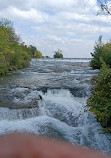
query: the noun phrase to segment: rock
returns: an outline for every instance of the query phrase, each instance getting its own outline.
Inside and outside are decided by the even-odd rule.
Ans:
[[[29,108],[33,108],[38,107],[38,101],[42,100],[42,96],[38,94],[40,93],[37,92],[37,90],[33,90],[26,88],[22,88],[18,87],[20,88],[16,88],[8,90],[7,89],[1,90],[0,101],[0,107],[6,107],[10,109],[18,109]]]
[[[40,100],[42,100],[42,96],[40,95],[39,94]]]

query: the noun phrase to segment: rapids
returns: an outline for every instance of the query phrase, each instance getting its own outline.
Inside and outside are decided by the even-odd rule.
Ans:
[[[89,112],[86,106],[86,101],[90,94],[90,81],[92,77],[97,74],[98,70],[93,70],[89,67],[89,63],[90,59],[31,59],[30,66],[26,68],[12,73],[6,77],[0,78],[0,135],[13,132],[29,132],[34,133],[38,135],[44,135],[76,144],[87,146],[95,149],[99,149],[107,152],[111,152],[111,148],[110,135],[106,134],[100,134],[102,128],[100,124],[96,120],[93,114]]]

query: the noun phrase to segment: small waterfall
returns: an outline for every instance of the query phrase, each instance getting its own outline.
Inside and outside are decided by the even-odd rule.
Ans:
[[[35,117],[40,116],[45,114],[45,112],[42,100],[41,101],[41,96],[39,94],[37,90],[33,90],[33,89],[18,87],[20,88],[6,89],[1,89],[1,95],[0,106],[1,104],[0,113],[0,120],[21,120]]]
[[[41,101],[39,101],[38,104],[38,106],[33,108],[32,106],[32,108],[28,108],[14,109],[4,108],[0,108],[0,121],[3,120],[21,120],[25,119],[32,118],[39,116],[45,115],[46,114],[45,110]]]
[[[0,120],[21,120],[33,117],[35,117],[39,115],[38,108],[24,109],[12,109],[4,108],[0,108]]]

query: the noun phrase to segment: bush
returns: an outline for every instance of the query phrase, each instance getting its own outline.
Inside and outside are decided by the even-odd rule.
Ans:
[[[104,128],[106,128],[111,129],[111,68],[108,67],[105,63],[105,61],[102,65],[102,69],[101,67],[99,74],[95,77],[92,78],[92,93],[90,97],[87,102],[87,106],[90,107],[90,111],[94,113],[97,119],[97,121],[99,121]],[[111,130],[109,130],[110,131],[111,133]]]
[[[107,66],[108,65],[110,68],[111,66],[111,41],[110,41],[105,44],[102,43],[102,36],[100,36],[94,47],[94,53],[91,53],[91,54],[93,58],[90,63],[90,66],[94,69],[100,69],[102,65],[101,58],[103,59]]]
[[[61,52],[63,51],[58,49],[58,51],[55,51],[54,58],[63,58],[63,54]]]
[[[41,52],[37,50],[36,52],[35,50],[34,57],[35,58],[42,58],[42,53]]]
[[[8,65],[9,65],[7,61],[6,63],[5,56],[4,55],[0,55],[0,75],[3,75],[7,73],[8,69]]]

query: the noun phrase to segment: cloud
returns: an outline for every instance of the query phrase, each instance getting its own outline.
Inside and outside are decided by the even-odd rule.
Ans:
[[[3,0],[5,1],[0,0],[0,17],[4,17],[10,19],[14,21],[17,32],[19,33],[21,37],[26,43],[35,45],[42,51],[44,55],[48,55],[52,56],[55,49],[61,48],[64,52],[65,57],[90,57],[90,53],[93,49],[93,46],[99,35],[103,35],[105,40],[109,38],[111,30],[110,26],[111,22],[111,17],[100,16],[96,16],[96,14],[99,9],[97,4],[97,0],[69,0],[27,0],[21,1],[23,0]]]
[[[10,19],[10,18],[14,20],[15,20],[19,21],[17,20],[24,22],[24,21],[27,22],[32,23],[30,22],[41,23],[45,22],[48,17],[48,15],[42,12],[36,10],[32,8],[29,10],[21,10],[17,8],[15,8],[11,6],[12,7],[8,7],[7,9],[2,10],[2,12],[0,14],[1,16],[6,17]]]
[[[85,0],[81,1],[82,0],[58,0],[60,1],[54,0],[26,0],[3,0],[5,1],[0,0],[1,2],[0,8],[2,9],[7,8],[11,6],[15,7],[19,9],[25,9],[36,8],[37,10],[40,9],[40,10],[43,9],[56,10],[54,11],[60,10],[58,11],[62,10],[67,11],[72,11],[76,9],[79,11],[83,10],[84,10],[84,7],[82,6],[85,6],[85,9],[88,10],[92,8],[92,10],[93,10],[97,9],[97,5],[95,4],[97,4],[96,0],[88,0],[90,1]],[[78,9],[79,7],[79,10]]]

